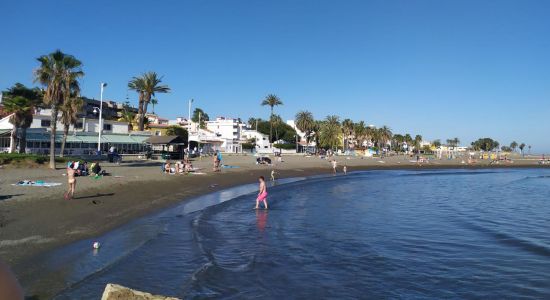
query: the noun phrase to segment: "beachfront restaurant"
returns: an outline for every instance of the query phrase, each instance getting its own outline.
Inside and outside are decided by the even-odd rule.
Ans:
[[[107,152],[111,146],[115,147],[120,154],[137,154],[146,152],[149,148],[144,141],[151,136],[149,135],[115,134],[102,134],[101,139],[101,148],[102,152]],[[71,132],[67,137],[65,148],[65,155],[95,155],[97,152],[98,138],[98,134],[94,133],[80,132]],[[42,130],[28,129],[26,138],[26,152],[37,154],[49,154],[50,148],[50,133],[46,130]],[[7,148],[3,147],[6,140],[4,130],[0,131],[0,151],[5,152],[9,151],[9,130],[7,136]],[[55,143],[56,153],[59,154],[61,150],[61,145],[63,138],[63,132],[57,132]]]
[[[181,136],[151,136],[144,141],[148,145],[153,152],[153,156],[157,158],[168,159],[168,158],[175,159],[183,159],[184,153],[187,143]]]

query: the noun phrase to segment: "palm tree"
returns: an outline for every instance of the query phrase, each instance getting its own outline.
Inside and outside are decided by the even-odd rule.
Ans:
[[[147,112],[147,107],[151,100],[152,96],[155,96],[156,93],[166,93],[170,92],[170,88],[166,85],[159,85],[162,81],[162,77],[159,77],[156,72],[147,72],[138,77],[134,77],[130,80],[128,84],[128,88],[137,92],[139,96],[138,111],[138,130],[143,132],[144,126],[145,115]]]
[[[32,122],[34,105],[33,105],[32,101],[28,99],[21,96],[16,96],[14,97],[8,97],[3,101],[3,105],[4,109],[7,113],[11,114],[9,121],[13,126],[10,137],[10,154],[15,152],[18,128],[22,128],[25,124],[27,129]],[[21,142],[19,150],[20,153],[24,153],[24,148],[22,152],[23,142]]]
[[[404,141],[404,136],[400,134],[394,134],[392,138],[392,144],[394,144],[394,147],[398,153],[401,151],[401,147]]]
[[[441,141],[438,139],[434,140],[432,143],[433,147],[438,148],[441,146]]]
[[[333,115],[331,116],[327,116],[325,120],[322,123],[320,129],[320,134],[319,138],[320,142],[323,146],[328,147],[332,149],[336,148],[339,144],[340,140],[339,136],[341,133],[341,128],[338,116]]]
[[[50,131],[50,168],[55,169],[55,147],[58,112],[59,108],[65,100],[71,98],[71,92],[78,89],[78,79],[84,76],[82,69],[82,63],[72,55],[66,54],[57,49],[55,52],[41,56],[37,59],[40,64],[39,68],[34,71],[35,81],[45,86],[44,103],[50,106],[51,110]]]
[[[40,89],[36,88],[30,89],[21,83],[17,83],[5,92],[4,106],[7,113],[14,114],[10,122],[15,125],[12,131],[11,142],[12,148],[10,150],[11,152],[15,151],[15,140],[17,136],[17,130],[21,130],[19,142],[19,153],[25,153],[26,145],[26,132],[32,122],[32,116],[35,108],[41,103],[42,95]],[[18,97],[23,99],[14,99]]]
[[[151,102],[150,102],[152,106],[152,113],[155,114],[154,108],[156,107],[154,106],[158,104],[158,100],[156,99],[151,99]]]
[[[361,122],[356,123],[353,129],[353,131],[358,145],[359,144],[362,148],[363,144],[363,143],[366,138],[367,132],[367,128],[364,121],[359,121]]]
[[[315,125],[315,121],[312,113],[308,111],[300,111],[296,114],[295,118],[295,122],[296,128],[305,133],[306,143],[310,144],[309,143],[312,137],[312,133],[314,132]]]
[[[344,149],[343,149],[345,152],[349,145],[349,138],[353,133],[354,122],[350,119],[345,119],[342,123],[343,141],[343,145]]]
[[[273,94],[270,94],[266,96],[266,98],[262,101],[261,105],[264,106],[269,106],[271,111],[270,116],[270,142],[272,142],[272,133],[273,123],[271,122],[273,115],[275,106],[283,105],[283,103],[280,99],[280,98]]]
[[[510,144],[510,148],[515,152],[517,147],[518,147],[518,143],[515,141],[514,141]]]
[[[521,143],[519,146],[519,148],[521,152],[522,156],[524,156],[524,152],[523,151],[526,145],[525,143]]]
[[[61,150],[60,157],[63,157],[67,138],[69,131],[70,126],[76,124],[78,120],[78,115],[84,104],[84,100],[76,96],[76,95],[66,100],[60,108],[62,113],[61,118],[61,122],[63,125],[63,137],[61,146]]]
[[[423,139],[421,135],[416,135],[414,139],[414,146],[417,154],[418,152],[419,154],[420,148],[420,147],[422,140]]]
[[[388,141],[390,141],[393,135],[390,128],[384,125],[384,126],[378,129],[378,133],[379,149],[380,151],[384,148]]]

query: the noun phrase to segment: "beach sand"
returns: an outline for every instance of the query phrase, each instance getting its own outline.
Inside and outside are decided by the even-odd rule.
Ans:
[[[26,169],[6,167],[0,168],[0,258],[17,270],[17,265],[27,258],[77,240],[94,237],[134,219],[193,197],[233,186],[256,182],[258,176],[263,175],[267,180],[273,167],[277,171],[277,178],[315,175],[333,172],[329,160],[299,155],[283,156],[283,162],[273,166],[255,165],[255,157],[248,155],[224,155],[223,163],[237,168],[224,168],[221,173],[212,173],[212,158],[194,159],[193,165],[206,174],[178,175],[162,174],[160,168],[161,162],[134,162],[124,163],[119,166],[111,164],[102,164],[103,168],[112,175],[97,179],[90,177],[77,177],[77,190],[74,200],[63,200],[63,194],[67,187],[64,169],[52,170],[45,168]],[[337,156],[338,169],[341,173],[343,165],[347,165],[348,172],[373,169],[475,168],[498,167],[539,167],[537,159],[515,159],[514,163],[508,164],[489,165],[489,161],[483,161],[471,166],[462,163],[462,159],[448,160],[435,160],[429,163],[420,165],[416,164],[411,157],[371,158],[346,157]],[[62,183],[59,187],[23,187],[10,185],[21,180],[39,180]]]

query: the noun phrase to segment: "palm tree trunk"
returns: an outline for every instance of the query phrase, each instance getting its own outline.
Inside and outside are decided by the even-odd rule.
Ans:
[[[26,153],[26,137],[27,127],[22,127],[21,129],[21,133],[20,144],[19,153]]]
[[[66,141],[68,134],[69,130],[69,126],[68,124],[64,124],[63,138],[62,142],[61,147],[60,157],[64,157],[64,153],[65,149]]]
[[[55,161],[55,146],[56,130],[57,120],[58,108],[57,106],[54,102],[51,106],[51,116],[50,131],[51,129],[50,136],[50,154],[49,152],[50,159],[49,166],[52,170],[56,168]]]
[[[10,139],[10,149],[9,153],[15,153],[17,138],[17,126],[15,125],[13,125],[14,127],[11,132]]]
[[[270,139],[269,141],[271,145],[272,139],[272,129],[273,125],[272,127],[273,123],[272,125],[273,119],[273,106],[271,106],[270,124]]]
[[[141,99],[139,100],[138,109],[138,129],[139,131],[143,131],[144,127],[144,121],[143,104],[143,100]],[[139,97],[142,98],[142,96]]]

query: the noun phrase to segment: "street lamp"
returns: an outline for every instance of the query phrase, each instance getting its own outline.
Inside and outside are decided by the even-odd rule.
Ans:
[[[191,125],[191,104],[193,103],[194,99],[190,99],[188,102],[188,138],[187,143],[188,141],[187,151],[188,156],[190,152],[190,143]]]
[[[97,150],[99,155],[101,154],[101,135],[103,128],[102,115],[103,93],[104,89],[107,85],[107,83],[101,83],[100,86],[100,98],[99,117],[99,127],[98,142],[98,146]]]

